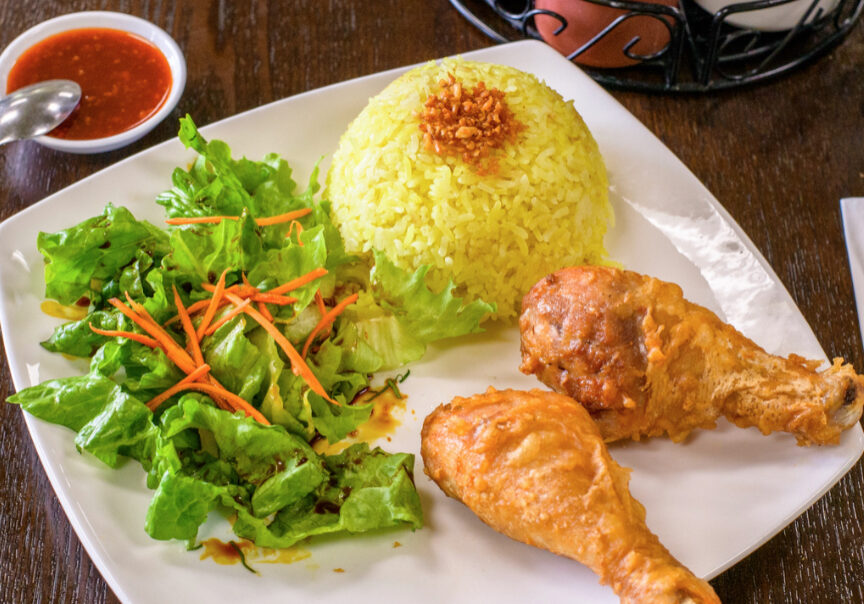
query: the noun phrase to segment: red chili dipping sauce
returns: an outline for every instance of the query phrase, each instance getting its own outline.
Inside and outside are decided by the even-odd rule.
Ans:
[[[18,59],[10,71],[7,81],[7,93],[28,85],[50,79],[69,79],[79,84],[82,90],[82,99],[75,111],[59,126],[49,134],[54,137],[73,140],[86,140],[107,137],[129,130],[144,121],[158,110],[166,100],[172,84],[171,70],[167,60],[158,48],[143,38],[120,30],[101,28],[83,28],[53,35],[27,49]]]

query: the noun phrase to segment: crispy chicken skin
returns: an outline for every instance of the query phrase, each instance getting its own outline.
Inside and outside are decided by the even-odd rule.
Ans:
[[[550,391],[497,391],[491,388],[486,393],[467,398],[458,397],[433,411],[423,423],[421,451],[427,473],[448,496],[461,500],[490,527],[514,539],[582,562],[598,574],[602,582],[610,585],[623,602],[669,604],[720,602],[712,588],[676,561],[645,525],[645,508],[628,493],[629,472],[612,459],[594,422],[584,408],[568,397]]]
[[[524,298],[520,320],[522,360],[521,371],[536,375],[544,384],[581,402],[598,424],[605,441],[656,436],[666,433],[675,441],[683,440],[694,428],[713,428],[721,415],[741,427],[755,426],[765,434],[776,431],[791,432],[801,445],[838,443],[841,432],[859,421],[864,403],[864,379],[839,358],[823,372],[816,372],[819,361],[808,361],[794,354],[787,358],[771,355],[703,307],[686,301],[679,286],[635,273],[608,267],[585,266],[562,269],[538,282]]]

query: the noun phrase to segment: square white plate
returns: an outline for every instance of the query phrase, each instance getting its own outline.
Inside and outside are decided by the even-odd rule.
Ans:
[[[142,529],[149,496],[140,467],[130,462],[117,472],[75,452],[72,431],[25,417],[48,477],[84,546],[120,600],[132,602],[255,601],[259,603],[310,600],[317,602],[547,602],[616,602],[615,595],[582,565],[509,540],[487,528],[462,505],[445,497],[422,473],[418,434],[424,417],[437,404],[485,390],[487,386],[529,388],[539,383],[519,373],[518,330],[494,328],[490,332],[432,348],[405,384],[410,409],[385,449],[418,453],[415,473],[427,520],[423,530],[319,541],[304,547],[312,556],[294,564],[258,565],[259,577],[239,566],[220,566],[184,550],[183,544],[152,541]],[[628,268],[680,283],[689,299],[713,309],[770,352],[825,358],[818,342],[771,268],[715,199],[662,143],[592,80],[546,45],[531,40],[465,54],[467,58],[511,65],[537,75],[575,104],[598,141],[609,170],[616,224],[606,239],[612,257]],[[763,543],[811,505],[853,465],[864,449],[860,425],[849,431],[837,447],[801,448],[790,435],[764,436],[723,423],[717,430],[697,434],[680,446],[663,439],[612,446],[612,454],[621,464],[633,468],[631,490],[647,509],[648,523],[674,555],[700,576],[711,578]],[[42,262],[35,246],[37,230],[56,231],[100,212],[107,201],[128,206],[138,216],[158,223],[163,218],[154,196],[170,186],[171,170],[194,156],[172,140],[135,155],[40,202],[0,225],[0,319],[15,387],[79,372],[81,365],[44,351],[37,343],[50,335],[53,324],[38,309],[44,293]],[[397,69],[320,89],[274,103],[203,128],[206,137],[227,140],[235,153],[257,159],[274,150],[288,159],[302,188],[316,159],[332,154],[343,131],[367,101],[405,69]]]

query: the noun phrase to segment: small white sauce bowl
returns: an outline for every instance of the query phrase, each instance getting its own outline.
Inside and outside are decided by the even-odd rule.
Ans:
[[[788,3],[761,9],[733,13],[727,16],[725,21],[732,25],[742,28],[769,31],[785,31],[794,28],[804,17],[813,0],[795,0]],[[748,0],[695,0],[697,4],[708,12],[714,14],[726,6],[743,3]],[[809,24],[818,15],[823,16],[838,6],[839,0],[820,0],[804,21]]]
[[[5,93],[9,72],[22,53],[44,39],[65,31],[88,28],[109,28],[134,34],[152,43],[165,57],[171,70],[172,82],[168,95],[161,107],[145,121],[130,129],[108,137],[83,140],[67,140],[46,135],[33,139],[42,145],[57,150],[81,154],[105,152],[125,146],[139,139],[149,132],[175,108],[185,87],[187,73],[185,59],[176,42],[163,30],[149,21],[128,14],[104,11],[88,11],[68,14],[45,21],[22,33],[0,55],[0,97]]]

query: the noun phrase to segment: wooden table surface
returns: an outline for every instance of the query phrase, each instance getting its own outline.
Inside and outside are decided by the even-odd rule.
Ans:
[[[614,96],[663,141],[719,199],[769,261],[801,309],[829,357],[843,356],[862,372],[864,363],[839,212],[839,198],[864,194],[864,26],[858,25],[844,43],[816,62],[777,81],[755,87],[705,95],[673,96],[613,91]],[[21,3],[2,0],[0,6],[0,49],[20,33],[47,18],[79,10],[115,10],[139,15],[160,25],[176,39],[188,59],[188,82],[179,108],[147,137],[128,148],[100,155],[79,156],[50,151],[30,141],[0,147],[0,219],[4,219],[55,192],[130,155],[173,136],[180,113],[191,112],[200,126],[281,98],[344,80],[445,55],[492,45],[444,0],[298,0],[275,2],[92,0]],[[0,602],[112,602],[117,601],[75,536],[38,460],[18,407],[0,404]],[[711,582],[724,602],[864,602],[864,466],[861,462],[816,504],[771,541]],[[4,352],[0,347],[0,401],[14,392]]]

